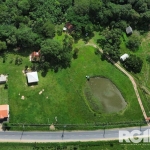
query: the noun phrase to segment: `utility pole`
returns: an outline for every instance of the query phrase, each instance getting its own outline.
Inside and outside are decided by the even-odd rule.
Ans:
[[[63,128],[62,136],[61,136],[63,140],[64,134],[64,130],[66,127],[66,125],[64,125]]]
[[[140,122],[140,132],[141,130],[141,120]]]
[[[104,128],[103,138],[105,138],[105,125]]]
[[[20,139],[21,140],[23,135],[24,129],[24,123],[22,127],[23,128],[22,133]]]

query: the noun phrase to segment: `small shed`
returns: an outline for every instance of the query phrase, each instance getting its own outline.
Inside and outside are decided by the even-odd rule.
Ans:
[[[9,105],[5,104],[6,105],[0,105],[0,119],[10,118],[9,117]]]
[[[67,31],[67,28],[65,27],[63,27],[63,31]]]
[[[132,26],[128,26],[126,29],[126,32],[128,35],[133,33],[133,31],[131,27]]]
[[[66,28],[68,32],[72,32],[74,28],[72,24],[68,22],[65,24],[65,28]]]
[[[35,83],[39,81],[37,72],[29,72],[27,73],[26,73],[28,81],[28,83]]]
[[[40,55],[40,50],[37,52],[35,51],[31,53],[31,61],[39,61],[40,59],[41,53]]]
[[[0,83],[6,83],[7,79],[7,75],[0,74]]]
[[[120,60],[125,61],[128,57],[129,59],[129,55],[127,54],[123,54],[120,58]]]

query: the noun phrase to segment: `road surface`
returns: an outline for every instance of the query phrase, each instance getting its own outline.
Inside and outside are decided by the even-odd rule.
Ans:
[[[150,127],[148,126],[139,127],[141,126],[137,127],[123,128],[112,129],[108,129],[92,131],[65,131],[65,129],[63,133],[63,131],[45,132],[31,132],[23,131],[25,132],[17,131],[1,131],[0,134],[0,142],[63,142],[80,141],[92,141],[111,140],[118,140],[119,135],[119,131],[124,130],[132,131],[134,130],[138,130],[145,131],[146,129],[150,129]]]

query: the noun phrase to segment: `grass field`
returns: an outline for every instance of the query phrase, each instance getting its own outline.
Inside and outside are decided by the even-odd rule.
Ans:
[[[147,116],[149,116],[150,110],[150,95],[147,93],[150,93],[150,63],[147,62],[146,59],[149,54],[150,56],[150,32],[143,34],[141,36],[142,41],[141,45],[137,51],[133,52],[130,50],[126,48],[125,43],[128,39],[128,37],[124,33],[123,36],[121,46],[121,54],[127,53],[129,54],[133,54],[139,57],[143,60],[143,66],[141,72],[136,74],[132,73],[131,74],[135,79],[139,88],[140,95],[142,99],[143,104],[147,114]]]
[[[70,68],[60,70],[56,73],[50,70],[44,78],[40,72],[38,73],[39,77],[39,82],[37,86],[31,87],[27,86],[26,76],[22,72],[26,65],[30,66],[29,57],[28,57],[31,51],[23,51],[17,54],[11,53],[7,55],[7,59],[5,63],[2,63],[2,58],[0,58],[0,69],[2,73],[9,73],[8,89],[8,93],[10,109],[10,122],[19,123],[40,123],[44,124],[51,123],[55,123],[55,117],[57,116],[58,123],[67,124],[93,123],[96,122],[112,122],[140,120],[143,118],[141,111],[131,84],[128,78],[111,64],[101,59],[101,56],[95,55],[93,47],[87,46],[82,46],[79,51],[79,55],[77,59],[73,59]],[[93,76],[96,75],[101,75],[107,77],[114,82],[121,92],[123,96],[128,104],[125,110],[118,113],[110,114],[99,114],[95,115],[95,113],[91,112],[89,108],[85,99],[84,92],[86,81],[85,75]],[[14,64],[14,60],[17,55],[23,59],[23,63],[18,66]],[[43,89],[45,90],[40,96],[39,93]],[[21,99],[21,96],[25,96],[24,100]],[[9,62],[13,59],[12,63]]]
[[[5,89],[5,85],[4,84],[0,84],[0,104],[8,104],[8,89]]]
[[[150,144],[141,143],[137,144],[122,144],[117,141],[102,141],[98,142],[79,142],[61,143],[1,143],[1,150],[35,150],[112,150],[116,149],[117,150],[149,150],[150,148]]]

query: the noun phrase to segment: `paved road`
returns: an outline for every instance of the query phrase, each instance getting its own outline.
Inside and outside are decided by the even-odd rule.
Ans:
[[[138,130],[145,131],[146,129],[150,129],[150,127],[148,126],[147,126],[140,127],[136,127],[111,129],[100,130],[92,131],[73,131],[69,132],[69,131],[46,132],[29,132],[23,131],[25,132],[15,131],[1,131],[0,134],[0,142],[60,142],[79,141],[91,141],[110,140],[118,140],[119,134],[119,130],[125,130],[132,131],[136,129]],[[63,134],[63,138],[62,136]]]

